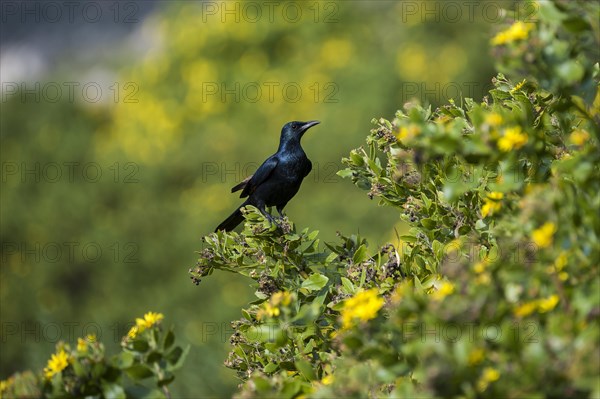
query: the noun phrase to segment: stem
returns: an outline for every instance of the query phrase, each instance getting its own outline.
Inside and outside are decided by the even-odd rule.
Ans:
[[[158,364],[159,363],[154,363],[154,367],[156,371],[159,381],[163,380],[164,376],[162,370]],[[167,385],[163,385],[161,388],[166,397],[166,398],[171,399],[171,395]]]

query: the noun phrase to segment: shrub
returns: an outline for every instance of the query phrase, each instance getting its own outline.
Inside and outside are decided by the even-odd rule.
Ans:
[[[383,205],[395,208],[411,229],[398,237],[398,242],[371,251],[361,237],[340,235],[338,244],[320,243],[317,231],[299,230],[286,218],[274,227],[255,208],[247,207],[243,233],[215,233],[204,238],[207,245],[191,275],[196,284],[217,269],[246,275],[255,281],[257,300],[242,311],[243,318],[233,323],[232,350],[225,364],[236,371],[243,382],[238,397],[418,397],[597,397],[600,352],[598,259],[600,184],[598,60],[598,3],[577,1],[539,2],[539,21],[528,24],[517,21],[491,39],[501,61],[489,96],[478,102],[470,98],[432,110],[412,102],[396,113],[394,120],[377,119],[364,147],[352,150],[340,175],[348,178]]]
[[[52,355],[43,371],[38,373],[28,371],[16,374],[1,382],[0,391],[1,397],[14,398],[48,397],[55,398],[85,397],[122,398],[140,398],[144,397],[163,398],[170,398],[168,386],[175,378],[173,372],[181,367],[189,350],[174,345],[175,337],[172,329],[163,330],[161,323],[164,317],[161,313],[148,312],[141,318],[137,318],[135,324],[121,342],[122,352],[111,357],[106,356],[103,344],[93,335],[78,339],[75,349],[65,342],[59,342],[56,347],[56,352]],[[142,384],[149,378],[155,381],[154,387]]]

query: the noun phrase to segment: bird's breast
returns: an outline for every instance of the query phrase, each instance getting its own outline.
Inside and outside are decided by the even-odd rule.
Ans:
[[[306,169],[310,167],[310,162],[306,156],[304,154],[296,156],[287,156],[279,162],[277,169],[281,176],[289,180],[296,181],[302,180],[306,174]]]

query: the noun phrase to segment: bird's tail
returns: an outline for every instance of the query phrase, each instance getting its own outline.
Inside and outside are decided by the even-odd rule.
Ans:
[[[220,230],[229,231],[233,230],[236,227],[244,220],[244,218],[241,212],[241,208],[248,204],[245,202],[238,208],[228,217],[216,228],[215,232]]]

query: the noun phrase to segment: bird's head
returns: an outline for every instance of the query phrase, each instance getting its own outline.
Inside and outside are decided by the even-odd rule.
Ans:
[[[319,121],[307,121],[309,122],[292,121],[284,125],[282,129],[281,140],[288,140],[295,138],[299,140],[308,129],[320,123]]]

